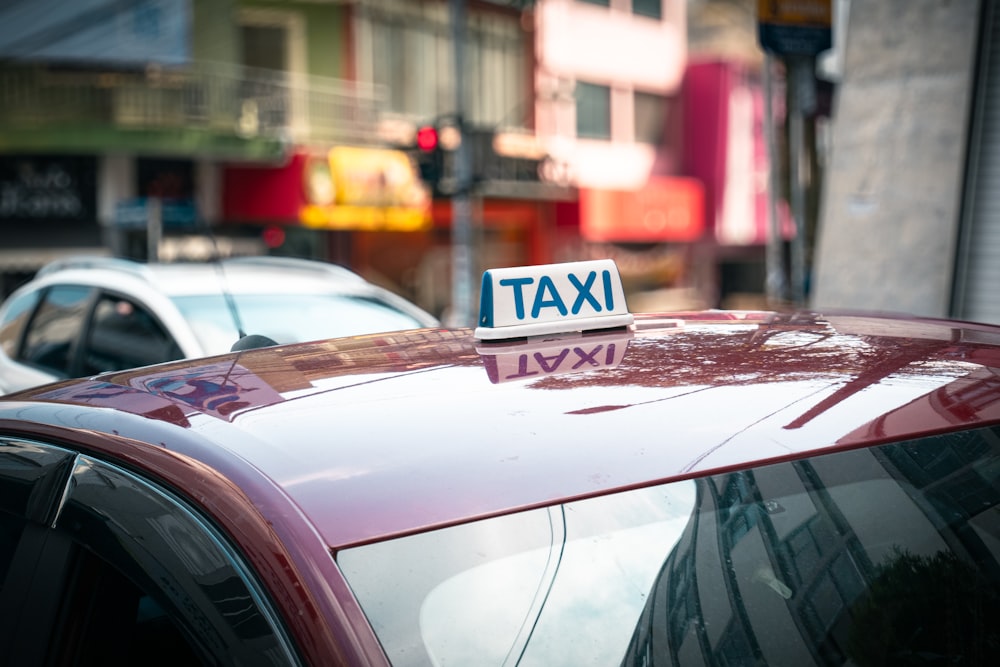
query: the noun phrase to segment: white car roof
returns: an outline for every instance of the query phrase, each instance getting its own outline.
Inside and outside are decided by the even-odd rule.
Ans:
[[[38,278],[48,278],[90,284],[122,287],[126,284],[145,284],[168,296],[216,294],[225,289],[233,294],[301,292],[322,292],[367,293],[373,285],[354,272],[339,266],[316,261],[265,257],[229,258],[215,262],[143,263],[104,257],[62,259],[44,267],[38,274]]]

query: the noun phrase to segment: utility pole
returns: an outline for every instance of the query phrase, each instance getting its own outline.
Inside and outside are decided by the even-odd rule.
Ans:
[[[147,262],[155,262],[159,260],[160,247],[162,236],[163,221],[162,200],[157,197],[149,197],[146,202],[147,212],[146,228],[147,230]]]
[[[773,121],[774,75],[774,55],[765,52],[764,67],[764,76],[765,114],[764,131],[767,142],[769,165],[768,208],[769,223],[766,250],[766,278],[765,291],[768,302],[772,307],[787,300],[787,274],[785,264],[782,231],[777,208],[778,193],[776,191],[779,180],[781,160],[776,135],[777,129]]]
[[[791,248],[791,302],[797,306],[806,306],[807,288],[807,239],[811,226],[807,221],[806,186],[812,179],[809,169],[814,146],[807,145],[805,127],[807,120],[815,111],[816,97],[814,73],[816,57],[797,55],[787,57],[790,103],[788,112],[791,189],[791,206],[797,229]]]
[[[775,238],[778,228],[774,203],[775,176],[778,172],[772,161],[771,203],[770,210],[771,221],[768,245],[767,294],[773,298],[785,290],[792,304],[797,307],[805,306],[808,298],[807,282],[810,269],[807,259],[807,235],[812,234],[814,225],[809,224],[806,197],[807,184],[814,185],[815,177],[809,171],[816,146],[808,145],[805,128],[808,117],[814,112],[816,104],[815,73],[816,55],[832,47],[832,0],[758,0],[758,32],[761,45],[767,55],[765,62],[765,78],[767,101],[770,109],[772,55],[778,57],[785,66],[788,99],[786,120],[789,144],[789,190],[792,215],[796,230],[791,245],[791,268],[787,283],[784,279],[785,267],[780,255],[783,239]],[[767,122],[774,124],[769,110]],[[777,158],[772,147],[771,160]]]
[[[474,325],[476,317],[473,313],[472,300],[473,243],[470,189],[472,180],[469,147],[465,129],[465,55],[466,29],[465,0],[450,0],[450,16],[452,31],[455,91],[454,114],[459,140],[454,156],[455,193],[452,197],[452,300],[449,326],[466,327]]]

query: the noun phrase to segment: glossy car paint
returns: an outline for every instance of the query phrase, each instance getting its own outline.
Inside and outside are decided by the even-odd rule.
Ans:
[[[638,317],[630,331],[529,343],[483,344],[466,331],[424,330],[277,347],[156,366],[39,388],[0,400],[0,434],[43,434],[54,443],[66,442],[143,471],[201,506],[248,552],[310,658],[332,655],[338,645],[346,661],[381,661],[379,647],[329,554],[337,549],[521,509],[762,463],[1000,422],[1000,328],[938,320],[710,312]]]
[[[232,455],[209,446],[198,433],[168,423],[124,413],[87,410],[75,405],[60,406],[55,412],[38,405],[14,403],[0,410],[0,433],[65,446],[111,460],[164,485],[199,508],[231,537],[267,588],[306,664],[386,664],[382,651],[322,540],[302,513],[266,476],[246,465],[233,465]],[[229,470],[224,477],[216,468]]]

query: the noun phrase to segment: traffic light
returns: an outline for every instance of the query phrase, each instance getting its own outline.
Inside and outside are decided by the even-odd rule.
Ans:
[[[443,175],[444,159],[438,129],[432,125],[418,127],[415,138],[417,149],[415,159],[422,179],[434,194],[440,191],[440,182]]]
[[[428,153],[437,149],[439,144],[439,138],[437,128],[430,126],[421,126],[416,133],[416,139],[417,147],[423,152]]]

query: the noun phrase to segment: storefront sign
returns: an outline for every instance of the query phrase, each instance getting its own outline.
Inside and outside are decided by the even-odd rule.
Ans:
[[[832,47],[832,17],[831,0],[758,0],[758,29],[761,46],[766,51],[779,55],[815,56]]]
[[[52,221],[94,220],[96,216],[96,160],[90,157],[68,156],[33,156],[29,157],[7,157],[0,160],[0,220]]]
[[[704,231],[704,193],[700,182],[694,179],[675,177],[652,177],[644,187],[635,191],[584,189],[580,190],[580,230],[583,237],[590,242],[681,242],[698,240]]]
[[[385,149],[339,146],[324,155],[301,152],[294,155],[288,165],[279,168],[231,167],[226,170],[224,181],[224,215],[233,221],[299,224],[315,229],[383,231],[413,231],[429,228],[430,195],[417,175],[413,163],[405,152]]]
[[[303,182],[306,192],[306,204],[300,211],[299,219],[304,225],[315,228],[407,231],[423,229],[429,224],[429,193],[417,177],[411,159],[402,151],[342,146],[330,149],[326,161],[317,164],[317,157],[307,161],[304,169]]]
[[[158,206],[153,205],[150,198],[145,197],[119,201],[116,206],[115,227],[127,229],[145,229],[149,223],[152,215],[158,215],[163,229],[191,229],[197,226],[198,219],[195,205],[192,200],[159,200]]]

